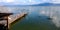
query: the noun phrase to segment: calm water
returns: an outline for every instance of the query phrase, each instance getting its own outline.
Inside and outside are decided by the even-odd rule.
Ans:
[[[39,6],[27,6],[21,7],[22,6],[18,7],[11,7],[13,11],[11,12],[18,13],[22,11],[23,13],[24,11],[29,13],[28,14],[27,16],[16,23],[12,25],[11,26],[11,30],[60,30],[59,28],[57,28],[51,20],[50,20],[46,18],[50,17],[44,14],[40,14],[41,9],[42,10],[45,10],[45,11],[49,10],[49,7],[46,7],[46,9],[43,8],[45,7]],[[18,8],[18,12],[16,9],[14,8]],[[10,8],[10,7],[9,6],[9,8]]]

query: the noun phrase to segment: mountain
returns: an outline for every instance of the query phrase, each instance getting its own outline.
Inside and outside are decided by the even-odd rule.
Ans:
[[[30,6],[60,6],[60,4],[48,3],[43,3],[41,4],[35,4]]]

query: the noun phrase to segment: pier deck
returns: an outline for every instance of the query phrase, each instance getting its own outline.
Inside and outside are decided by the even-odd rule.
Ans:
[[[20,18],[27,14],[28,13],[23,12],[25,13],[17,14],[16,16],[12,15],[8,17],[8,24],[10,24],[15,21],[16,21],[16,19]]]
[[[28,13],[24,12],[22,13],[15,15],[17,16],[12,15],[8,17],[8,24],[8,28],[11,28],[9,26],[12,25],[10,24],[14,22],[17,21],[18,18],[22,18],[23,17]]]

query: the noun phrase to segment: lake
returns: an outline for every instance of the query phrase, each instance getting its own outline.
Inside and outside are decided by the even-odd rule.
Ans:
[[[60,18],[59,20],[60,16],[60,6],[18,6],[16,7],[7,7],[11,10],[12,10],[13,13],[16,14],[23,12],[28,12],[27,16],[22,19],[14,24],[12,25],[11,26],[10,30],[60,30]],[[54,19],[55,15],[57,18],[58,19]],[[53,19],[47,19],[51,17]]]

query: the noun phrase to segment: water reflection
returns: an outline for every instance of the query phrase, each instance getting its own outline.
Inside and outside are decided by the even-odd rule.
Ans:
[[[44,6],[42,7],[40,6],[15,7],[19,9],[18,11],[15,8],[14,11],[15,13],[18,13],[21,12],[22,9],[27,10],[26,12],[28,11],[29,12],[27,16],[20,21],[13,25],[12,25],[11,30],[60,30],[59,27],[60,26],[60,23],[59,23],[60,20],[59,18],[55,18],[55,16],[59,17],[59,14],[58,13],[56,13],[56,10],[59,9],[60,7],[59,8],[57,7],[55,8],[55,7],[44,7]],[[58,8],[56,9],[56,8]],[[56,26],[56,25],[58,25]],[[14,7],[13,8],[14,8]],[[57,26],[58,26],[58,27]],[[17,28],[16,28],[17,27]]]

